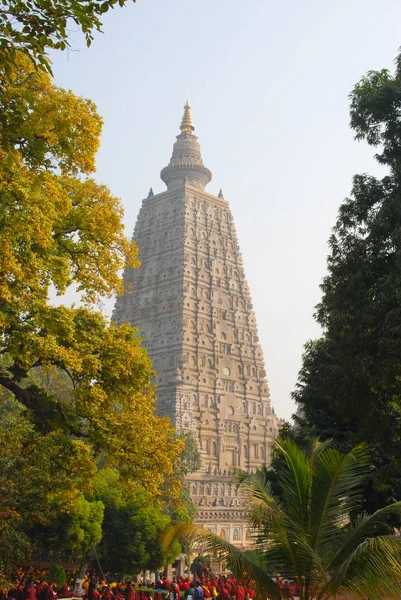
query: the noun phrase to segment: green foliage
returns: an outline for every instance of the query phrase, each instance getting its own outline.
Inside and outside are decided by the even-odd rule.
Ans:
[[[196,508],[191,498],[189,488],[189,483],[183,480],[185,476],[200,469],[202,461],[198,446],[197,440],[192,432],[187,432],[179,437],[184,443],[179,462],[176,467],[173,476],[165,483],[163,497],[168,508],[168,514],[174,522],[179,521],[190,521],[196,517]]]
[[[36,547],[45,551],[51,548],[56,550],[59,546],[62,539],[63,552],[82,560],[85,555],[96,545],[99,543],[102,537],[102,527],[104,516],[104,506],[102,502],[98,501],[91,501],[83,497],[79,497],[74,503],[73,509],[69,513],[57,511],[54,518],[46,525],[36,524],[27,530],[29,538]]]
[[[198,447],[198,443],[193,433],[194,432],[187,432],[181,436],[184,441],[184,446],[181,454],[180,463],[180,470],[183,475],[195,472],[201,468],[202,462],[201,456]]]
[[[301,600],[324,600],[338,596],[364,600],[398,599],[401,574],[401,540],[395,537],[387,524],[389,515],[401,515],[401,501],[383,508],[370,515],[364,513],[352,519],[359,509],[363,483],[369,472],[369,457],[365,446],[357,446],[345,455],[330,447],[328,442],[314,442],[308,453],[302,450],[287,436],[276,442],[277,451],[282,459],[278,475],[280,494],[276,497],[263,470],[253,474],[238,472],[238,484],[244,492],[249,510],[249,522],[255,533],[255,549],[252,553],[244,552],[209,531],[190,524],[181,524],[170,529],[163,540],[166,546],[178,539],[186,541],[196,539],[205,549],[219,554],[221,559],[228,561],[235,575],[245,581],[253,581],[260,595],[281,598],[281,591],[274,580],[276,572],[289,579],[297,579],[301,589]],[[386,531],[376,536],[378,530]]]
[[[338,447],[345,450],[362,441],[369,445],[374,468],[366,487],[365,508],[371,511],[401,497],[401,226],[401,61],[399,56],[394,77],[386,70],[368,73],[355,87],[351,95],[351,124],[358,140],[365,140],[377,149],[376,159],[389,170],[382,180],[365,174],[354,176],[352,195],[342,203],[330,243],[330,254],[328,258],[328,273],[322,284],[323,297],[316,311],[316,319],[324,329],[324,337],[307,343],[294,397],[301,409],[297,420],[301,434],[316,435],[323,439],[332,438]]]
[[[23,564],[29,555],[31,548],[30,541],[24,533],[17,528],[14,518],[12,521],[0,521],[0,584],[1,588],[9,587],[12,580],[12,572],[16,565]]]
[[[128,0],[15,0],[8,0],[0,3],[0,68],[9,67],[15,60],[17,52],[24,52],[34,63],[51,72],[50,60],[47,54],[49,49],[65,50],[71,47],[70,31],[74,24],[78,26],[84,35],[87,46],[91,46],[94,31],[101,31],[101,16],[111,8],[127,4]]]
[[[80,555],[100,540],[103,515],[103,506],[98,503],[90,503],[84,498],[90,491],[90,483],[96,471],[96,465],[89,452],[89,448],[81,441],[70,439],[61,432],[51,432],[44,435],[36,429],[26,410],[11,397],[2,397],[0,403],[0,564],[7,573],[13,566],[25,561],[33,544],[37,548],[57,551],[62,539],[63,551]]]
[[[63,567],[59,565],[56,564],[51,567],[49,574],[49,577],[50,583],[56,583],[58,589],[59,589],[63,586],[67,579],[65,571]]]
[[[180,546],[177,542],[169,551],[164,551],[159,542],[160,535],[171,523],[171,519],[163,512],[162,507],[149,493],[137,486],[133,487],[125,486],[118,472],[109,468],[99,472],[94,483],[94,496],[105,505],[105,514],[102,540],[98,548],[103,568],[114,573],[133,576],[144,570],[157,570],[171,563],[180,552]]]

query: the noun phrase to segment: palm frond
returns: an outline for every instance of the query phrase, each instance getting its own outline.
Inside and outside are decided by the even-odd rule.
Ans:
[[[283,498],[287,513],[294,521],[305,527],[308,521],[308,504],[310,480],[310,465],[307,455],[289,438],[277,438],[275,444],[285,460],[287,468],[280,471],[279,475]]]
[[[279,499],[273,494],[270,483],[265,474],[262,470],[259,470],[255,473],[249,473],[243,470],[237,469],[234,474],[234,480],[238,488],[245,492],[251,501],[256,500],[261,500],[269,504],[273,499],[276,504],[279,504]]]
[[[315,442],[310,453],[305,453],[289,439],[279,439],[276,443],[286,463],[279,472],[281,491],[279,499],[273,492],[264,471],[251,474],[241,471],[236,474],[237,485],[245,492],[250,524],[255,531],[256,551],[249,553],[241,550],[207,530],[192,524],[180,524],[169,529],[164,537],[164,545],[170,545],[176,540],[197,542],[206,550],[229,562],[230,567],[236,576],[244,581],[252,581],[259,593],[265,597],[267,593],[280,598],[280,590],[271,577],[278,572],[290,578],[294,577],[319,600],[339,595],[354,599],[389,600],[401,599],[401,542],[392,535],[374,537],[392,514],[401,515],[401,501],[386,507],[369,516],[359,516],[351,525],[348,514],[358,506],[361,484],[368,470],[367,450],[361,445],[345,456],[329,447],[329,442],[322,444]]]
[[[242,471],[236,474],[237,483],[245,493],[248,501],[248,522],[251,528],[256,531],[255,540],[255,546],[267,554],[264,555],[271,557],[268,564],[271,572],[286,571],[295,573],[299,576],[300,568],[304,566],[306,561],[305,557],[310,555],[310,549],[302,525],[290,518],[286,511],[282,502],[272,493],[270,484],[263,472],[259,471],[254,474],[249,474]],[[287,557],[287,566],[284,570],[283,556]],[[278,550],[276,554],[271,550],[272,546]],[[277,560],[272,558],[277,555]]]
[[[328,439],[321,442],[318,438],[312,440],[311,447],[308,454],[309,456],[309,463],[313,470],[313,468],[316,458],[323,452],[330,447],[332,443],[332,439]]]
[[[273,494],[270,483],[262,471],[258,471],[253,474],[249,474],[243,471],[237,471],[235,476],[237,485],[241,490],[244,493],[250,521],[252,528],[258,528],[263,531],[275,529],[275,523],[282,523],[288,520],[281,501]]]
[[[169,528],[165,533],[162,540],[162,544],[165,549],[169,549],[175,540],[183,542],[191,541],[196,542],[203,547],[203,551],[209,552],[223,560],[229,562],[231,570],[238,579],[245,582],[252,582],[258,592],[265,595],[270,594],[275,597],[281,598],[280,588],[276,583],[269,575],[263,563],[263,556],[258,553],[246,553],[208,530],[199,526],[189,523],[180,523]]]
[[[295,575],[300,583],[308,581],[314,583],[324,577],[326,573],[325,566],[318,553],[314,552],[310,546],[308,537],[299,536],[291,537],[290,544],[284,545],[273,540],[270,546],[264,553],[266,562],[270,569],[274,567],[274,572],[278,572],[285,578],[292,579]]]
[[[396,516],[400,517],[401,513],[401,502],[396,502],[381,509],[370,515],[364,514],[357,516],[348,530],[342,535],[334,549],[327,566],[328,570],[338,569],[352,552],[358,548],[358,546],[368,538],[377,534],[378,529],[388,524],[389,517]]]
[[[327,592],[334,595],[346,592],[350,593],[356,598],[375,600],[381,600],[385,598],[389,600],[398,600],[401,596],[401,541],[391,534],[367,539],[358,546],[335,572],[325,588]]]
[[[350,452],[344,455],[334,449],[327,449],[315,457],[314,464],[310,503],[310,523],[311,543],[312,549],[321,546],[322,553],[333,544],[333,538],[338,536],[340,526],[352,511],[359,507],[363,481],[367,476],[369,465],[369,455],[366,447],[362,445],[356,447]]]

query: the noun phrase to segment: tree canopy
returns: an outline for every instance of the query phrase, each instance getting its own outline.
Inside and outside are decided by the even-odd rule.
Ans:
[[[182,483],[175,475],[183,446],[169,420],[155,417],[155,391],[151,361],[135,329],[127,325],[116,326],[108,321],[97,308],[103,298],[122,290],[121,270],[125,266],[138,267],[136,243],[125,238],[120,201],[103,185],[99,185],[93,178],[102,122],[93,103],[55,86],[47,72],[38,68],[22,53],[18,52],[9,70],[0,69],[0,307],[0,409],[4,414],[0,436],[4,443],[0,447],[1,494],[0,505],[0,545],[4,548],[19,536],[14,555],[3,553],[4,564],[18,558],[27,548],[29,540],[48,548],[62,536],[66,548],[81,556],[101,538],[104,504],[94,497],[92,488],[98,469],[116,469],[129,486],[133,481],[145,493],[161,498],[166,480],[173,475],[178,495]],[[82,304],[71,307],[51,302],[49,297],[62,296],[72,286],[81,295]],[[11,439],[7,425],[18,426],[18,435]]]
[[[88,440],[97,452],[106,448],[111,463],[139,476],[141,468],[147,480],[162,480],[161,472],[171,472],[173,458],[179,454],[172,426],[154,416],[151,361],[132,327],[111,325],[93,307],[102,297],[121,290],[120,270],[125,264],[135,268],[138,264],[136,244],[124,237],[121,205],[108,189],[87,176],[92,171],[101,129],[101,121],[92,103],[54,86],[46,73],[35,70],[26,58],[19,56],[12,78],[1,96],[4,109],[0,131],[0,196],[3,209],[0,216],[0,262],[1,266],[0,311],[1,346],[0,385],[9,390],[41,422],[50,423],[52,418],[68,432]],[[37,368],[56,377],[61,371],[70,381],[68,400],[31,382],[31,376]],[[50,288],[61,296],[72,283],[83,295],[86,305],[79,308],[53,305],[48,302]]]
[[[65,50],[72,47],[71,34],[77,25],[84,36],[87,46],[91,46],[95,31],[100,32],[102,27],[101,16],[109,10],[117,6],[123,7],[130,0],[3,0],[0,4],[0,68],[7,72],[15,60],[18,53],[23,53],[34,63],[51,73],[51,65],[48,54],[50,49]]]
[[[160,542],[160,537],[162,533],[172,522],[170,517],[159,500],[139,486],[127,487],[124,483],[118,471],[106,469],[99,472],[94,483],[94,498],[101,501],[105,507],[105,514],[102,539],[98,548],[98,552],[104,569],[120,576],[129,575],[131,576],[148,569],[154,571],[161,569],[171,563],[179,553],[181,549],[178,542],[165,552]]]
[[[38,548],[42,539],[44,548],[50,549],[58,546],[52,539],[52,532],[57,531],[58,539],[63,539],[63,548],[66,553],[81,553],[100,541],[102,532],[103,506],[100,502],[89,502],[86,497],[91,491],[91,482],[97,471],[97,467],[88,445],[79,440],[69,438],[59,431],[54,430],[47,435],[38,431],[22,406],[14,399],[3,395],[0,401],[0,570],[7,572],[24,560],[31,547],[33,539]]]
[[[369,445],[374,467],[365,500],[367,509],[373,509],[401,496],[401,244],[401,55],[397,58],[395,75],[386,70],[369,72],[355,87],[351,94],[351,125],[358,140],[364,140],[377,150],[375,159],[389,171],[382,179],[365,174],[355,175],[351,196],[342,203],[330,242],[330,254],[328,258],[328,273],[322,284],[322,299],[316,310],[316,318],[325,331],[322,338],[307,343],[294,397],[300,409],[297,419],[301,434],[319,435],[323,439],[332,438],[340,448],[346,449],[359,442],[365,442]]]

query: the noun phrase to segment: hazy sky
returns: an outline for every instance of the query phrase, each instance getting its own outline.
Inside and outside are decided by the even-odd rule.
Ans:
[[[296,382],[304,343],[320,333],[313,319],[313,308],[320,299],[319,285],[325,272],[328,239],[341,201],[349,193],[353,174],[360,172],[378,173],[372,150],[364,143],[357,144],[349,127],[348,94],[360,77],[370,69],[391,68],[401,42],[401,0],[289,0],[280,2],[268,0],[140,0],[122,9],[117,8],[104,16],[104,35],[99,34],[88,51],[75,32],[76,51],[54,56],[55,82],[95,101],[105,122],[97,165],[97,180],[108,185],[124,204],[127,235],[131,235],[140,205],[151,185],[156,193],[166,189],[159,177],[160,169],[168,164],[188,91],[204,161],[214,176],[206,191],[216,195],[221,186],[233,212],[257,320],[274,407],[278,415],[289,418],[295,408],[289,396]],[[105,308],[110,315],[113,302]]]

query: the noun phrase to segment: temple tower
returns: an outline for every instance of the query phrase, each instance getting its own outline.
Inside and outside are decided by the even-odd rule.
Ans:
[[[160,173],[168,191],[155,195],[151,189],[147,198],[143,200],[134,231],[134,238],[138,244],[141,268],[124,272],[124,278],[130,292],[117,298],[113,318],[115,322],[129,322],[141,332],[157,373],[157,410],[160,415],[169,416],[179,432],[192,430],[198,440],[203,462],[202,469],[188,477],[192,499],[198,508],[197,522],[240,546],[249,546],[249,539],[244,510],[229,477],[234,466],[252,470],[270,461],[271,446],[277,430],[277,419],[271,407],[264,362],[231,210],[221,191],[215,197],[203,189],[211,181],[212,173],[204,166],[192,119],[190,106],[187,100],[170,162]]]

